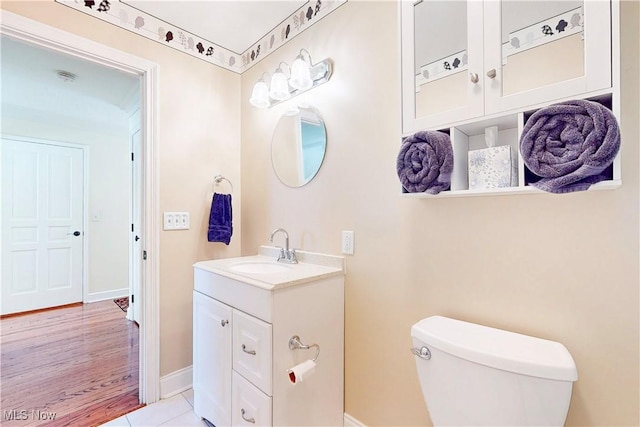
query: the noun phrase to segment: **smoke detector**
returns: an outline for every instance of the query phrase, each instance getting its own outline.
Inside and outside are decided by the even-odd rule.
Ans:
[[[76,80],[77,76],[77,75],[71,72],[63,70],[56,70],[56,73],[58,77],[59,78],[63,81],[67,83],[72,83]]]

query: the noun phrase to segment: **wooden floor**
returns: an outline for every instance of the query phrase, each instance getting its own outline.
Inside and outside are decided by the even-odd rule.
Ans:
[[[112,300],[0,319],[0,395],[2,415],[0,422],[1,426],[95,426],[120,416],[142,406],[138,402],[138,328],[133,322],[126,320],[124,313]]]

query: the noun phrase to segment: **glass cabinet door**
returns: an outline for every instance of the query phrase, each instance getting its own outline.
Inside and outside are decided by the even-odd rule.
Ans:
[[[609,87],[611,83],[610,72],[610,5],[609,1],[571,0],[556,1],[540,0],[485,1],[485,43],[491,48],[486,48],[486,68],[484,77],[487,90],[487,114]]]
[[[482,81],[481,77],[483,57],[482,37],[482,3],[477,1],[455,0],[424,0],[414,3],[401,1],[402,15],[403,98],[403,129],[405,133],[466,118],[482,115]]]

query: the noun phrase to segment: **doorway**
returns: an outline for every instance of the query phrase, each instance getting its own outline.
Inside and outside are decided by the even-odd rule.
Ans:
[[[142,201],[141,230],[144,237],[144,246],[142,250],[145,256],[141,269],[140,296],[140,316],[141,322],[139,343],[140,351],[139,390],[141,403],[149,404],[158,400],[160,395],[159,368],[159,267],[158,263],[159,247],[159,204],[156,149],[157,79],[157,65],[148,61],[23,17],[4,10],[0,29],[2,36],[75,57],[112,69],[140,77],[142,84],[140,109],[141,113],[142,155],[141,163],[142,167]]]

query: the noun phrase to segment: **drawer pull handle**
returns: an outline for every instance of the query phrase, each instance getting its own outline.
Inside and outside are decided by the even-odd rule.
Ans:
[[[243,351],[244,352],[251,355],[256,355],[256,351],[254,350],[247,350],[245,344],[242,344],[242,347],[241,347]]]
[[[250,423],[255,424],[255,420],[252,416],[252,418],[246,418],[245,415],[245,411],[242,407],[241,411],[241,415],[244,420]]]
[[[223,328],[224,327],[230,322],[227,320],[223,320],[225,319],[221,320],[221,324]]]

